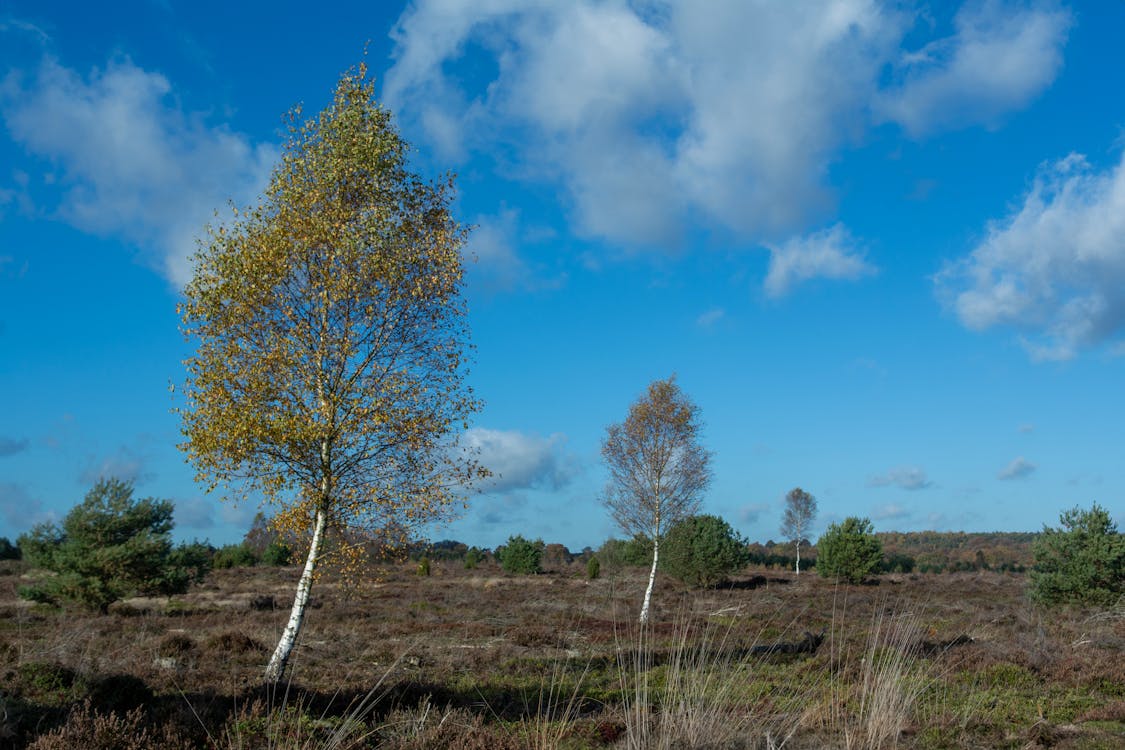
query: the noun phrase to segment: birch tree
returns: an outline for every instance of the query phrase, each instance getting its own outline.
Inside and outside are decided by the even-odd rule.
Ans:
[[[639,618],[642,625],[648,621],[658,562],[661,537],[672,524],[697,512],[701,503],[701,497],[712,478],[709,467],[710,455],[699,443],[702,426],[698,407],[682,392],[673,377],[651,383],[644,394],[631,406],[624,422],[609,426],[601,448],[610,476],[602,499],[616,522],[627,534],[644,536],[651,541],[653,551],[651,569]]]
[[[786,494],[786,507],[784,512],[781,533],[796,544],[796,575],[800,573],[800,547],[817,512],[817,503],[814,497],[797,486]]]
[[[309,540],[289,619],[266,669],[267,681],[281,679],[303,623],[310,591],[329,533],[408,527],[445,517],[462,495],[458,489],[486,473],[456,447],[456,437],[479,405],[465,383],[468,337],[461,251],[467,232],[452,218],[453,176],[429,183],[407,169],[408,146],[393,127],[390,113],[375,102],[373,85],[362,65],[340,78],[330,105],[316,117],[302,121],[299,107],[292,112],[286,149],[260,204],[210,228],[194,259],[194,273],[180,308],[184,333],[198,348],[187,362],[186,406],[181,411],[185,450],[201,481],[237,500],[251,493],[276,506],[274,528]],[[356,536],[337,533],[337,549]]]

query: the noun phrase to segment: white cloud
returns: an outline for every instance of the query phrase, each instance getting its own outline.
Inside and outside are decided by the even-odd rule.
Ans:
[[[699,315],[696,320],[696,325],[701,328],[708,329],[712,328],[725,318],[725,311],[721,308],[713,308]]]
[[[1063,63],[1062,51],[1073,19],[1067,10],[1034,8],[997,0],[966,3],[954,17],[955,36],[930,42],[919,51],[904,54],[899,61],[900,84],[877,97],[875,107],[878,117],[899,123],[913,135],[922,135],[938,129],[976,123],[994,126],[1004,114],[1025,106],[1054,80]]]
[[[935,279],[939,293],[965,326],[977,330],[1007,325],[1024,333],[1021,342],[1035,360],[1066,360],[1083,348],[1108,342],[1125,328],[1125,155],[1114,167],[1100,172],[1093,169],[1084,157],[1074,154],[1041,168],[1021,206],[1004,219],[990,223],[984,239],[965,258],[946,267]]]
[[[126,446],[122,446],[113,454],[100,458],[91,458],[79,477],[80,481],[86,485],[91,485],[103,479],[117,479],[127,482],[139,482],[151,479],[153,475],[146,470],[146,459]]]
[[[212,529],[215,525],[213,512],[214,508],[214,502],[204,497],[193,497],[186,500],[176,501],[174,508],[174,517],[177,528],[185,527],[198,530]]]
[[[622,3],[591,0],[493,0],[465,3],[420,0],[405,10],[393,32],[395,61],[384,80],[383,99],[449,159],[485,153],[519,179],[546,181],[562,186],[578,232],[629,247],[676,247],[690,228],[702,225],[750,242],[768,242],[802,230],[831,211],[832,195],[825,185],[828,168],[844,145],[862,135],[874,119],[899,121],[913,133],[986,121],[1025,104],[1054,79],[1069,17],[1014,5],[980,4],[958,15],[955,35],[924,51],[931,59],[921,65],[918,54],[889,91],[880,91],[886,67],[903,58],[901,45],[914,20],[895,5],[866,0],[822,0],[814,3],[714,2],[704,12],[689,2]],[[835,258],[837,278],[855,278],[859,265],[839,263],[844,253]],[[983,61],[991,66],[976,86],[963,79]],[[1030,69],[1010,70],[1030,59]]]
[[[906,490],[918,490],[927,488],[933,485],[923,469],[915,467],[903,467],[892,469],[885,474],[869,477],[867,484],[870,487],[896,486]]]
[[[518,213],[513,209],[503,207],[497,215],[478,215],[474,222],[474,228],[464,249],[465,257],[469,259],[468,275],[489,291],[509,291],[527,281],[530,272],[527,266],[514,249],[517,231]]]
[[[875,508],[872,512],[871,517],[875,520],[901,520],[911,516],[912,512],[899,504],[889,503]]]
[[[17,33],[31,38],[41,45],[48,43],[51,38],[43,29],[32,23],[19,19],[9,17],[4,19],[0,19],[0,33]]]
[[[843,225],[837,224],[829,228],[803,237],[794,237],[779,245],[768,245],[771,255],[768,272],[764,285],[767,294],[773,297],[785,296],[797,284],[817,278],[840,279],[856,279],[876,273],[876,269],[865,260],[854,239]]]
[[[742,506],[738,512],[738,517],[741,522],[749,524],[754,524],[758,523],[763,513],[769,510],[770,506],[765,503],[755,503]]]
[[[145,258],[176,284],[184,284],[191,276],[190,260],[195,238],[230,199],[241,205],[253,202],[266,184],[277,154],[271,145],[257,145],[224,125],[208,126],[202,115],[185,112],[172,93],[172,85],[163,75],[140,68],[127,59],[116,59],[84,76],[47,57],[30,76],[13,72],[0,84],[0,112],[13,139],[30,151],[58,166],[64,191],[57,209],[60,216],[79,229],[101,235],[119,235],[140,248]]]
[[[0,535],[8,535],[13,542],[16,536],[39,523],[56,521],[57,517],[53,511],[45,510],[41,501],[31,495],[23,485],[11,482],[0,482],[0,520],[8,527],[8,533]]]
[[[487,292],[509,292],[517,289],[532,290],[558,287],[566,282],[566,274],[552,274],[546,269],[531,265],[516,248],[536,245],[554,238],[551,228],[540,226],[525,226],[521,224],[519,211],[503,204],[497,214],[479,214],[472,223],[474,227],[464,249],[464,255],[469,261],[467,272],[470,282]]]
[[[518,490],[544,488],[559,490],[568,484],[577,472],[574,460],[564,452],[566,438],[559,433],[546,438],[514,431],[504,431],[473,427],[465,433],[461,445],[477,452],[476,459],[493,473],[493,477],[482,484],[481,489],[487,493],[506,493]]]
[[[1027,477],[1037,469],[1036,464],[1029,462],[1022,455],[1013,460],[997,474],[997,478],[1001,480],[1012,480]]]

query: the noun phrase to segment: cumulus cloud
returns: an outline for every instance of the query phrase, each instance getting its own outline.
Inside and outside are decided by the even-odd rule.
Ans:
[[[927,488],[933,485],[932,481],[928,478],[924,470],[916,467],[904,467],[892,469],[885,474],[868,477],[867,486],[872,487],[896,486],[906,490],[918,490]]]
[[[569,484],[577,472],[575,461],[565,453],[566,438],[560,434],[543,437],[519,432],[474,428],[468,430],[462,440],[462,446],[476,452],[478,461],[493,472],[493,477],[482,485],[482,491],[489,493],[508,493],[520,490],[545,488],[557,491]]]
[[[977,330],[1003,325],[1021,332],[1021,341],[1033,359],[1062,360],[1073,358],[1081,349],[1110,341],[1125,328],[1125,154],[1117,164],[1103,171],[1095,170],[1082,155],[1073,154],[1042,167],[1022,203],[1009,216],[989,224],[983,240],[964,258],[946,267],[935,279],[938,293],[965,326]]]
[[[912,512],[899,504],[891,503],[876,507],[872,512],[871,517],[875,520],[901,520],[911,516]]]
[[[785,296],[798,283],[818,278],[837,279],[855,279],[874,274],[877,270],[865,260],[854,239],[843,225],[837,224],[828,229],[805,236],[792,238],[779,245],[767,245],[771,254],[768,273],[764,285],[767,294],[773,297]]]
[[[759,521],[763,513],[769,510],[770,506],[765,503],[756,503],[743,506],[738,510],[738,519],[744,523],[754,524]]]
[[[563,188],[577,231],[629,247],[676,247],[690,228],[703,224],[756,244],[798,233],[831,210],[832,194],[825,184],[828,167],[841,149],[877,121],[896,121],[912,133],[993,121],[1006,112],[1025,105],[1056,75],[1070,16],[1010,3],[975,4],[958,15],[953,35],[908,57],[901,46],[920,15],[871,0],[825,0],[800,3],[716,2],[703,13],[691,2],[622,3],[593,0],[491,0],[471,4],[422,0],[406,9],[393,31],[395,62],[384,78],[383,99],[448,159],[485,153],[517,179],[546,181]],[[855,278],[861,267],[840,244],[811,268],[830,269],[839,278]],[[778,270],[778,289],[803,277]],[[898,76],[887,80],[884,71],[897,65]]]
[[[174,519],[177,527],[185,527],[199,530],[212,529],[215,525],[213,512],[215,503],[203,497],[191,497],[186,500],[176,501],[174,508]]]
[[[65,221],[86,232],[122,237],[140,248],[144,257],[174,283],[183,285],[191,276],[190,258],[196,236],[226,202],[251,203],[265,186],[278,154],[273,146],[257,144],[223,125],[209,125],[202,115],[185,111],[172,94],[172,83],[160,73],[144,70],[127,59],[116,59],[83,75],[48,57],[33,72],[12,72],[0,84],[0,113],[13,139],[31,152],[56,166],[63,191],[56,211]]]
[[[1001,480],[1009,480],[1020,479],[1028,476],[1036,470],[1037,466],[1021,456],[1014,459],[997,474],[997,478]]]
[[[25,439],[19,439],[2,436],[0,436],[0,457],[12,456],[25,450],[29,447],[29,440]]]
[[[468,269],[469,277],[490,291],[508,291],[527,282],[530,274],[527,264],[520,258],[515,249],[518,215],[514,209],[505,208],[495,215],[478,215],[473,223],[474,227],[465,248],[465,255],[472,263]]]
[[[128,482],[134,482],[143,481],[152,477],[151,473],[145,469],[146,460],[130,448],[123,446],[112,454],[99,458],[91,458],[79,477],[82,484],[91,485],[101,480],[114,478]]]
[[[899,83],[876,98],[875,107],[878,117],[899,123],[913,135],[923,135],[942,128],[975,123],[994,125],[1008,112],[1025,106],[1055,79],[1063,63],[1062,51],[1072,22],[1070,12],[1060,9],[1026,8],[995,0],[966,3],[954,17],[955,35],[932,41],[919,50],[903,53],[898,61]]]
[[[713,308],[701,314],[696,319],[696,325],[703,329],[711,329],[725,318],[725,311],[721,308]]]
[[[50,511],[45,511],[41,501],[31,495],[23,485],[11,482],[0,482],[0,517],[11,531],[11,535],[14,536],[29,529],[37,523],[55,520],[55,514]]]

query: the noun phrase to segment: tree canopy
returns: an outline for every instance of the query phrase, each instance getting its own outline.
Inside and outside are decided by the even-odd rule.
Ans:
[[[669,525],[698,511],[704,491],[711,481],[710,454],[700,443],[702,427],[699,409],[671,378],[651,383],[644,394],[632,404],[624,422],[609,426],[602,444],[602,454],[610,475],[602,501],[625,533],[645,536],[653,542],[652,566],[640,616],[641,623],[647,622],[658,561],[660,539]]]
[[[134,500],[132,483],[112,478],[99,480],[86,495],[65,517],[60,527],[50,523],[38,524],[18,540],[25,558],[34,567],[52,571],[53,575],[25,588],[21,593],[24,597],[44,601],[72,601],[104,612],[116,600],[138,594],[166,595],[185,592],[192,582],[200,580],[209,567],[209,556],[195,544],[174,549],[170,536],[173,525],[173,506],[170,501],[151,498]]]
[[[878,571],[882,562],[882,547],[880,541],[873,533],[871,521],[865,518],[849,517],[839,524],[832,524],[820,538],[817,545],[818,552],[817,571],[823,577],[843,578],[852,583],[859,583],[867,576]]]
[[[800,571],[800,547],[809,531],[809,527],[817,512],[817,503],[815,497],[798,486],[787,492],[781,532],[794,542],[796,550],[796,558],[795,569],[798,575]]]
[[[1107,510],[1096,503],[1088,510],[1073,508],[1060,514],[1061,528],[1045,527],[1042,534],[1033,544],[1034,566],[1030,574],[1031,592],[1034,599],[1045,604],[1080,603],[1110,606],[1125,594],[1125,536],[1119,533]]]
[[[664,543],[665,552],[660,565],[667,573],[691,586],[702,588],[714,587],[748,564],[747,541],[721,517],[703,514],[685,518],[672,525],[668,531]]]
[[[279,678],[300,623],[325,532],[352,529],[377,530],[392,522],[405,529],[446,516],[462,496],[457,490],[482,472],[457,444],[457,437],[479,405],[465,381],[468,340],[461,249],[467,234],[449,212],[455,186],[451,174],[431,183],[408,170],[408,146],[391,123],[391,114],[374,101],[374,86],[363,65],[341,77],[328,108],[302,123],[300,108],[293,111],[288,142],[261,204],[211,228],[195,257],[195,271],[181,307],[184,332],[198,347],[188,362],[187,405],[181,411],[186,451],[200,478],[237,498],[254,491],[276,506],[275,529],[304,534],[310,545],[291,619],[267,674]]]

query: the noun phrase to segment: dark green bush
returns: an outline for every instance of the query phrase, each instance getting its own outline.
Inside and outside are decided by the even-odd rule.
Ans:
[[[652,545],[650,540],[642,536],[637,536],[628,540],[612,538],[605,541],[596,553],[602,566],[611,572],[619,570],[625,567],[651,565],[652,557]]]
[[[660,546],[660,567],[670,575],[694,587],[712,587],[724,581],[732,574],[745,567],[748,561],[747,542],[721,517],[710,515],[696,515],[679,521],[668,530]]]
[[[474,546],[467,550],[464,556],[464,568],[470,570],[475,568],[486,559],[484,552],[480,549]]]
[[[1061,529],[1046,527],[1033,544],[1034,566],[1030,574],[1030,592],[1032,597],[1043,604],[1082,603],[1106,606],[1113,604],[1125,594],[1125,539],[1111,519],[1107,510],[1096,504],[1088,511],[1076,507],[1060,514]]]
[[[587,562],[587,578],[590,580],[594,580],[600,577],[600,562],[596,556],[591,556]]]
[[[431,574],[431,562],[428,557],[424,557],[419,560],[416,571],[418,576],[425,577],[429,577]]]
[[[21,559],[21,551],[19,547],[15,545],[6,537],[0,537],[0,560],[16,560]]]
[[[832,524],[817,543],[818,556],[817,561],[817,570],[822,577],[842,578],[852,583],[859,583],[867,576],[879,570],[882,563],[882,545],[878,538],[873,534],[871,520],[864,518],[848,517],[840,524]]]
[[[901,573],[909,573],[913,572],[916,566],[916,562],[914,558],[901,553],[890,555],[883,561],[881,568],[884,572]]]
[[[213,569],[228,569],[236,567],[252,567],[259,563],[259,559],[253,550],[245,543],[224,545],[215,552],[212,562]]]
[[[170,539],[173,511],[172,502],[153,499],[133,500],[131,483],[109,478],[96,483],[84,500],[67,514],[61,528],[51,524],[39,524],[17,541],[31,566],[52,571],[56,574],[21,590],[21,595],[39,601],[71,601],[105,612],[113,601],[136,594],[172,594],[184,592],[192,582],[201,580],[206,571],[206,562],[195,547],[174,550]]]
[[[274,566],[285,566],[290,564],[292,556],[292,551],[287,543],[276,540],[269,543],[262,552],[260,559],[261,565]]]
[[[515,574],[534,574],[541,571],[541,560],[544,544],[541,540],[530,541],[517,534],[509,538],[507,543],[499,551],[499,557],[502,568],[507,572]]]

